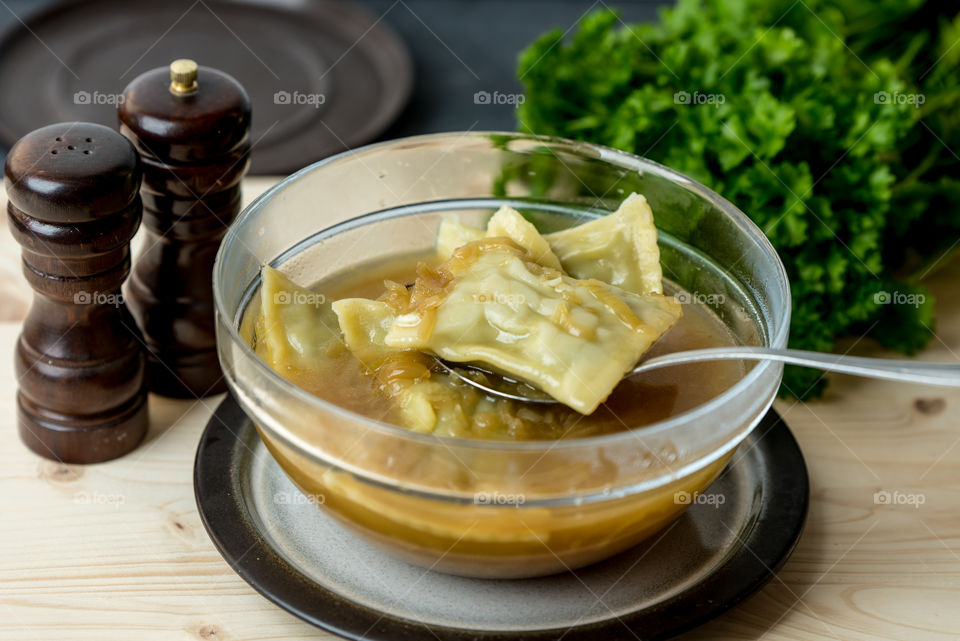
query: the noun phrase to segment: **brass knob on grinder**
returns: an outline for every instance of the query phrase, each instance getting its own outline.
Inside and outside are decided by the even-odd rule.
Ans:
[[[177,95],[183,95],[192,93],[197,90],[197,73],[198,67],[195,61],[187,59],[178,59],[171,63],[170,68],[170,91]]]

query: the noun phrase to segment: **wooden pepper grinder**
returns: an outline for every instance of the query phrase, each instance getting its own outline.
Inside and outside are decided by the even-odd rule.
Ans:
[[[168,67],[151,70],[133,80],[125,90],[119,108],[120,130],[139,150],[144,170],[142,193],[146,239],[143,251],[137,258],[128,288],[130,307],[144,334],[148,350],[148,383],[152,392],[174,397],[198,397],[226,390],[216,353],[212,268],[221,238],[241,207],[241,181],[249,165],[251,102],[241,85],[229,75],[188,60],[176,60]]]
[[[5,176],[10,226],[14,238],[22,245],[23,272],[36,294],[14,354],[18,382],[18,420],[21,437],[30,448],[42,456],[69,463],[94,463],[116,458],[137,447],[148,429],[145,354],[137,327],[123,300],[120,289],[130,270],[129,242],[141,222],[140,159],[130,142],[110,128],[88,123],[62,123],[38,129],[15,143],[6,159]]]

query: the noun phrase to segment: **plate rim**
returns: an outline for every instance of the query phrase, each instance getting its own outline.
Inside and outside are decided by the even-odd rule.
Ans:
[[[316,16],[325,6],[333,7],[353,21],[360,17],[370,26],[362,39],[374,32],[392,48],[384,53],[374,46],[372,57],[380,79],[386,69],[395,80],[395,89],[372,118],[343,135],[338,135],[337,147],[324,154],[290,167],[276,159],[258,168],[254,154],[248,175],[285,175],[327,157],[375,141],[395,123],[408,105],[413,94],[416,78],[414,61],[410,49],[394,28],[359,3],[333,0],[313,0],[295,5],[300,9],[292,10],[293,5],[276,4],[268,0],[205,0],[206,4],[257,8],[278,13],[306,12]],[[70,11],[95,9],[94,5],[120,2],[122,0],[59,0],[48,5],[28,8],[14,21],[0,29],[0,52],[6,51],[17,38],[29,37],[38,24],[65,16],[69,19]],[[0,146],[8,152],[20,138],[4,119],[0,119]],[[388,58],[392,66],[388,69],[378,62]],[[132,3],[132,7],[141,7],[139,3]],[[190,0],[182,0],[187,5]]]
[[[643,609],[578,626],[518,631],[493,631],[428,624],[389,615],[350,600],[308,578],[273,549],[255,528],[243,499],[240,463],[244,457],[242,449],[249,438],[260,439],[251,421],[229,392],[210,418],[200,438],[194,462],[194,486],[197,509],[210,539],[229,566],[263,597],[311,625],[353,641],[420,641],[427,630],[442,641],[548,641],[562,634],[565,641],[589,641],[597,638],[658,640],[670,638],[701,625],[738,605],[771,580],[796,548],[806,520],[809,504],[809,478],[803,454],[788,426],[774,409],[770,409],[748,438],[756,438],[755,448],[767,457],[781,457],[790,461],[790,474],[781,473],[782,467],[764,477],[771,498],[764,501],[745,541],[700,582],[649,609]],[[218,522],[229,522],[235,527],[221,528]],[[632,633],[622,637],[624,626]]]

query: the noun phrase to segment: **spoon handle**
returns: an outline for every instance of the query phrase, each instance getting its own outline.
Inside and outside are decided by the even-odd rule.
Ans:
[[[652,358],[643,362],[631,371],[630,375],[653,369],[684,363],[718,360],[769,360],[807,367],[871,378],[953,387],[960,387],[960,364],[933,363],[852,356],[787,349],[775,349],[759,347],[744,347],[726,348],[722,347],[683,351]]]

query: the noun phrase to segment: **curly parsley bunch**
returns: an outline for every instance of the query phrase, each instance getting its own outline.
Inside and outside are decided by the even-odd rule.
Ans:
[[[681,0],[676,8],[664,11],[658,24],[625,25],[611,10],[589,14],[567,42],[559,30],[544,35],[521,54],[518,73],[528,96],[517,112],[521,128],[532,132],[591,141],[646,156],[696,178],[736,204],[766,232],[787,266],[794,299],[791,347],[830,352],[840,337],[870,335],[886,346],[912,354],[931,339],[933,300],[921,286],[902,274],[902,267],[949,248],[960,233],[960,163],[948,148],[954,140],[960,153],[960,91],[954,58],[960,58],[958,10],[919,0],[882,0],[888,10],[878,10],[876,0]],[[804,398],[823,390],[819,371],[788,368],[783,391]]]

